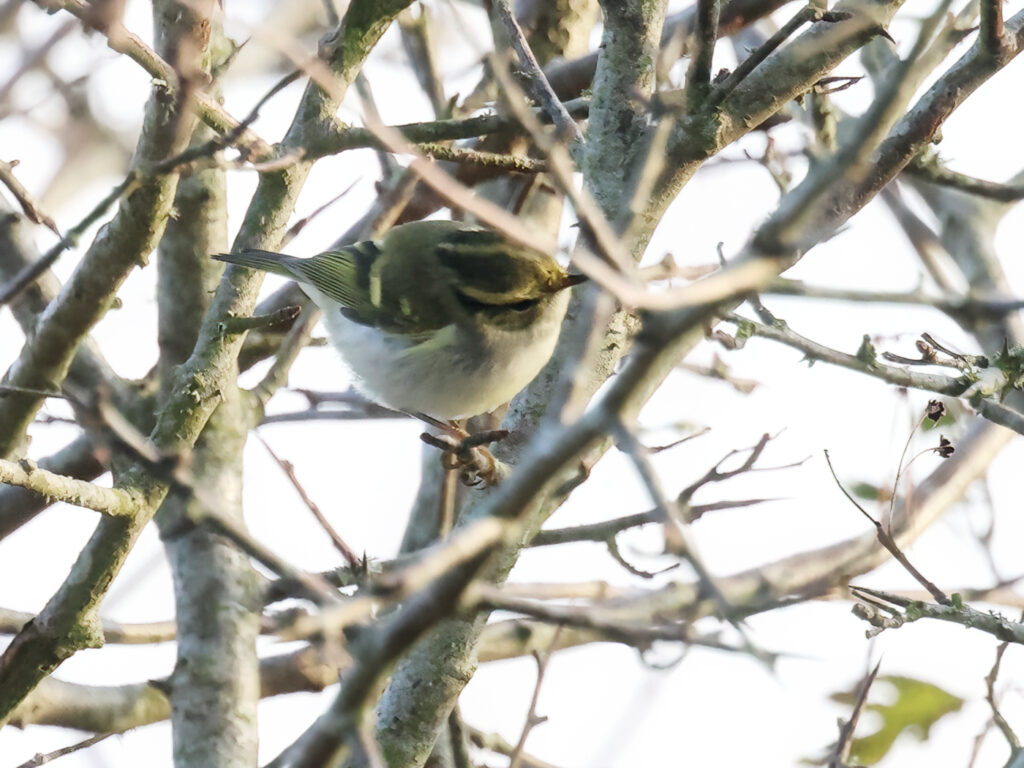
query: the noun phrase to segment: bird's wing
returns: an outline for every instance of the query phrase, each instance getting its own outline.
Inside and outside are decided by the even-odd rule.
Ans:
[[[372,274],[381,250],[371,241],[365,241],[322,253],[307,259],[291,259],[288,264],[289,271],[300,282],[310,284],[327,297],[339,303],[360,322],[369,322],[378,311],[379,301],[375,303],[372,289]]]
[[[372,241],[364,241],[306,259],[291,259],[286,266],[298,281],[311,285],[327,297],[341,304],[344,316],[354,322],[415,338],[427,336],[450,321],[440,306],[435,285],[438,275],[425,273],[429,266],[421,260],[412,260],[403,266],[413,271],[415,275],[397,274],[395,270],[403,268],[383,255],[380,247]],[[416,283],[417,290],[412,292],[402,288]]]
[[[216,259],[254,269],[259,269],[295,279],[299,283],[313,288],[320,294],[341,305],[345,315],[354,321],[373,326],[381,313],[381,292],[378,279],[374,280],[380,249],[371,241],[365,241],[322,253],[310,258],[300,258],[271,251],[247,248],[237,253],[214,255]]]

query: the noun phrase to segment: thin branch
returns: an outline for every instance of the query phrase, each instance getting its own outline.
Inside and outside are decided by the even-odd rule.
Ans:
[[[439,160],[503,170],[518,173],[528,174],[541,173],[547,170],[547,164],[543,161],[528,157],[515,155],[494,153],[432,143],[417,143],[416,148],[426,156]]]
[[[682,517],[678,504],[668,498],[646,451],[628,428],[620,422],[613,427],[619,448],[631,459],[637,472],[647,489],[660,521],[664,525],[665,547],[666,551],[684,558],[694,570],[702,587],[716,602],[723,618],[734,623],[733,610],[714,577],[703,563],[686,529],[687,522]]]
[[[90,481],[102,474],[107,468],[104,463],[106,450],[102,448],[97,448],[87,436],[81,435],[56,453],[40,460],[37,466],[63,476],[73,477],[83,481]],[[50,505],[51,497],[35,493],[18,486],[8,485],[0,489],[0,539],[4,538]]]
[[[349,644],[347,649],[353,654],[354,664],[342,681],[338,694],[327,711],[289,747],[269,764],[275,768],[286,765],[290,768],[318,768],[333,761],[344,749],[343,739],[349,736],[360,721],[369,696],[376,694],[386,672],[399,656],[403,653],[443,616],[449,615],[455,608],[465,586],[473,577],[491,551],[491,547],[486,547],[458,566],[442,573],[426,587],[413,595],[395,612],[378,624],[365,630],[357,644]]]
[[[24,268],[0,289],[0,306],[10,303],[56,262],[65,250],[75,246],[83,233],[103,216],[115,202],[134,193],[137,188],[146,181],[179,172],[197,160],[208,157],[225,146],[232,137],[230,132],[226,136],[215,139],[204,145],[187,149],[177,155],[149,166],[140,166],[130,171],[122,182],[116,186],[81,220],[41,257]],[[288,76],[263,97],[246,120],[255,120],[261,105],[291,80]],[[244,121],[231,130],[238,131],[245,127]]]
[[[801,9],[785,24],[770,37],[749,54],[725,79],[714,87],[708,97],[708,106],[714,106],[720,103],[761,63],[804,24],[812,20],[819,11],[808,5]]]
[[[960,297],[937,297],[919,289],[907,292],[871,291],[811,285],[798,280],[779,278],[766,286],[762,292],[766,294],[866,303],[887,303],[930,307],[955,317],[972,317],[997,318],[1024,309],[1024,299],[1009,297],[964,296]]]
[[[303,502],[310,511],[327,534],[335,547],[352,568],[358,567],[360,560],[336,531],[316,504],[308,494],[297,478],[294,467],[291,463],[279,457],[261,436],[256,432],[256,436],[273,459],[287,476],[293,487],[300,496]]]
[[[404,566],[378,575],[373,581],[373,594],[367,597],[359,596],[334,607],[324,609],[316,616],[299,617],[279,633],[282,639],[290,641],[310,638],[325,632],[336,636],[343,629],[370,616],[382,603],[393,602],[430,589],[448,574],[476,561],[481,555],[494,549],[509,536],[509,526],[497,520],[480,520],[473,525],[457,530],[446,540],[418,552],[413,560]]]
[[[899,62],[869,108],[859,120],[849,138],[785,197],[773,216],[759,228],[754,245],[768,253],[806,249],[808,237],[817,240],[817,219],[824,220],[821,207],[829,205],[829,194],[840,179],[859,180],[869,177],[871,165],[871,155],[888,132],[928,69],[917,65],[932,39],[936,28],[945,17],[945,11],[951,0],[943,0],[933,14],[922,24],[915,43],[906,60]],[[873,32],[885,31],[876,27]]]
[[[538,547],[585,541],[605,543],[610,537],[629,529],[660,522],[661,518],[654,509],[601,522],[562,528],[541,530],[530,543],[530,547]],[[726,501],[697,505],[687,505],[681,512],[690,521],[698,519],[709,512],[727,509],[742,508],[777,500],[769,498]]]
[[[433,13],[430,6],[419,4],[419,14],[414,16],[409,8],[398,16],[398,22],[401,30],[403,47],[412,64],[413,71],[421,88],[430,100],[435,115],[439,118],[450,115],[454,102],[446,98],[442,71],[438,63],[436,32]]]
[[[531,95],[534,100],[555,126],[556,133],[560,140],[567,141],[570,154],[576,154],[582,151],[586,143],[580,128],[572,118],[550,85],[531,49],[521,28],[515,18],[508,0],[489,0],[492,20],[503,29],[517,55]]]
[[[928,273],[942,291],[951,296],[963,295],[969,288],[963,274],[956,268],[954,259],[931,226],[922,219],[905,201],[898,184],[889,184],[881,190],[880,196],[892,213]]]
[[[774,471],[796,467],[801,465],[803,461],[795,462],[781,466],[758,468],[756,464],[766,447],[773,438],[770,434],[764,433],[755,445],[747,448],[731,450],[700,478],[682,490],[677,497],[678,503],[688,504],[698,490],[708,484],[726,481],[742,474],[761,471]],[[730,470],[720,469],[729,459],[743,453],[747,453],[747,457],[737,468]]]
[[[1024,183],[1002,183],[986,181],[969,175],[953,171],[941,164],[935,155],[931,154],[916,159],[909,164],[904,172],[910,175],[927,181],[998,202],[1011,203],[1024,199]],[[984,2],[982,8],[989,3]]]
[[[246,133],[248,126],[258,118],[260,109],[275,95],[297,79],[301,72],[295,71],[283,77],[259,100],[247,116],[221,136],[203,144],[187,148],[177,154],[153,164],[139,166],[129,171],[124,180],[117,185],[81,220],[41,257],[21,270],[16,276],[0,289],[0,307],[14,300],[26,288],[55,263],[65,250],[75,246],[84,232],[99,220],[116,201],[130,195],[144,182],[158,177],[180,172],[199,159],[210,157],[224,147],[232,144]],[[54,225],[53,230],[60,236]],[[196,94],[201,97],[202,91]]]
[[[452,768],[473,768],[474,764],[470,758],[469,749],[469,735],[465,724],[462,719],[458,704],[450,713],[447,725],[447,734],[452,754]]]
[[[668,621],[662,617],[648,616],[631,620],[621,616],[622,603],[607,607],[599,605],[577,606],[556,605],[536,600],[506,595],[496,586],[476,582],[470,588],[464,600],[482,610],[503,610],[518,613],[558,625],[596,630],[608,640],[643,647],[655,640],[677,641],[696,646],[735,653],[750,653],[771,664],[776,658],[775,654],[754,649],[746,644],[738,646],[725,643],[713,634],[698,634],[690,623]]]
[[[34,388],[5,384],[0,384],[0,398],[5,394],[22,394],[44,399],[50,398],[55,399],[69,400],[73,399],[64,393]]]
[[[694,42],[691,52],[691,60],[686,79],[686,97],[688,113],[693,114],[699,110],[710,92],[712,62],[715,45],[717,41],[721,7],[721,0],[696,0],[696,21],[694,33]]]
[[[1002,4],[1003,0],[980,0],[980,20],[979,39],[983,47],[989,54],[998,55],[1004,50],[1006,43],[1004,32]]]
[[[511,756],[517,746],[510,743],[497,733],[489,733],[470,726],[466,726],[470,741],[480,749],[506,756]],[[520,752],[521,768],[562,768],[525,753]]]
[[[106,643],[131,644],[148,644],[174,641],[176,630],[174,621],[168,621],[132,624],[125,624],[103,619],[102,627]],[[31,613],[0,608],[0,634],[15,634],[36,617]]]
[[[268,315],[256,315],[245,317],[229,317],[221,322],[221,329],[226,334],[238,334],[253,330],[262,330],[271,329],[283,326],[288,327],[299,317],[302,307],[291,305],[282,308]]]
[[[124,54],[141,66],[162,87],[177,93],[181,86],[177,71],[139,37],[124,27],[119,19],[113,24],[98,31],[105,36],[108,47],[118,53]],[[226,112],[218,99],[203,89],[193,89],[192,97],[200,119],[218,133],[225,134],[238,127],[239,122]],[[86,22],[95,8],[82,0],[34,0],[39,5],[49,12],[54,6],[62,9]],[[256,157],[269,157],[272,153],[271,146],[247,127],[234,143]]]
[[[40,753],[31,759],[18,766],[18,768],[37,768],[56,759],[79,751],[90,747],[108,738],[115,734],[105,733],[92,736],[74,744],[45,754]]]
[[[1019,739],[1009,724],[1000,712],[997,703],[995,693],[995,683],[999,673],[1002,659],[1010,643],[1004,642],[997,647],[993,666],[985,677],[986,691],[986,699],[992,712],[992,720],[1003,735],[1011,750],[1011,756],[1016,756],[1021,750],[1021,745]]]
[[[22,487],[50,498],[96,511],[112,517],[129,517],[136,514],[143,500],[126,490],[118,488],[105,488],[86,481],[58,474],[38,467],[27,458],[17,462],[0,459],[0,482]]]
[[[202,144],[191,146],[174,156],[150,165],[140,165],[128,172],[123,181],[116,186],[80,221],[61,237],[55,226],[50,226],[61,239],[38,259],[17,273],[0,291],[0,306],[11,302],[53,265],[63,252],[76,246],[83,233],[106,213],[114,203],[132,194],[144,181],[179,172],[201,159],[211,157],[225,146],[233,143],[247,131],[249,125],[255,122],[263,105],[273,96],[295,81],[301,73],[293,72],[280,80],[263,95],[246,118],[232,127],[224,134]]]
[[[277,391],[287,383],[289,373],[300,352],[304,349],[311,339],[313,330],[321,315],[321,311],[313,302],[308,302],[297,320],[288,331],[268,371],[257,385],[251,390],[252,398],[255,402],[251,417],[253,426],[259,423],[265,414],[266,406]]]
[[[955,594],[948,604],[941,604],[918,601],[895,594],[867,588],[851,586],[851,592],[860,602],[854,606],[854,614],[871,624],[878,631],[897,628],[920,619],[933,619],[954,623],[990,634],[1002,641],[1017,644],[1024,644],[1024,624],[1010,620],[997,613],[979,611],[963,603],[959,595]],[[884,617],[878,612],[878,607],[890,614]]]
[[[929,592],[936,601],[943,605],[951,604],[950,598],[911,564],[906,556],[899,547],[891,533],[878,521],[863,508],[843,486],[835,472],[827,449],[824,455],[831,474],[836,484],[844,495],[875,528],[877,538],[880,544],[888,550],[910,575]]]
[[[505,69],[505,62],[495,56],[492,60],[493,75],[505,95],[505,105],[519,123],[529,134],[539,149],[548,158],[548,170],[561,191],[571,202],[589,236],[593,240],[599,254],[611,269],[601,269],[605,266],[584,258],[590,254],[577,248],[574,257],[578,267],[591,269],[596,280],[606,272],[612,271],[612,279],[619,273],[631,274],[632,262],[608,220],[586,188],[578,189],[573,176],[577,169],[569,150],[562,142],[544,132],[535,115],[525,107],[525,98],[518,86]]]
[[[544,653],[536,651],[532,654],[537,666],[536,679],[527,714],[519,739],[510,756],[509,768],[523,768],[523,758],[526,742],[530,734],[535,727],[546,722],[547,717],[537,715],[537,706],[546,671],[558,641],[559,630],[556,630],[549,647]]]
[[[858,371],[890,383],[956,397],[968,395],[974,382],[970,376],[950,377],[942,375],[923,373],[881,364],[873,355],[873,349],[867,336],[866,346],[862,346],[862,354],[852,355],[829,348],[793,332],[782,322],[771,325],[765,325],[734,315],[728,315],[726,320],[739,326],[747,333],[777,341],[802,351],[810,358]],[[971,397],[970,405],[982,416],[992,422],[1024,435],[1024,414],[1006,405],[988,397]]]
[[[105,214],[114,203],[124,196],[131,193],[139,184],[139,175],[137,171],[130,171],[124,180],[116,186],[80,221],[74,226],[53,246],[41,257],[25,267],[0,289],[0,306],[8,304],[20,295],[22,291],[53,265],[65,250],[76,245],[82,234]]]
[[[498,114],[486,114],[471,117],[447,119],[387,126],[410,143],[429,146],[441,142],[468,139],[507,132],[517,127],[517,121],[509,116]],[[366,148],[389,149],[388,144],[380,140],[372,127],[349,126],[336,122],[329,127],[326,132],[307,148],[306,159],[312,159],[353,149]],[[584,119],[589,115],[590,99],[579,98],[565,103],[564,107],[570,116],[576,119]],[[542,112],[531,109],[539,121],[547,121],[547,116]]]
[[[5,185],[18,202],[27,218],[34,223],[43,225],[50,229],[58,237],[62,236],[53,219],[44,212],[29,192],[16,177],[13,170],[18,161],[9,162],[0,161],[0,182]]]
[[[880,668],[881,660],[879,660],[869,674],[860,682],[858,694],[849,720],[841,723],[839,736],[828,763],[828,768],[845,768],[849,759],[854,739],[854,734],[861,715],[865,708],[868,694]]]
[[[613,535],[605,541],[606,548],[609,554],[615,562],[625,569],[629,574],[645,579],[652,579],[659,575],[666,573],[679,567],[680,563],[678,561],[657,571],[646,571],[635,566],[627,560],[622,554],[616,539]]]

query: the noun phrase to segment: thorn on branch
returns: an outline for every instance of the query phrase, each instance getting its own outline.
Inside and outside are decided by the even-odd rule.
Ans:
[[[822,78],[815,83],[814,88],[815,92],[822,95],[828,95],[843,91],[853,86],[862,80],[865,76],[831,76]]]

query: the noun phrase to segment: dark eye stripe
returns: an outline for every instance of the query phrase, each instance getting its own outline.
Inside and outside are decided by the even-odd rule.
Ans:
[[[510,310],[520,312],[525,311],[534,307],[539,303],[540,298],[532,298],[510,303],[487,303],[471,297],[460,291],[456,291],[456,297],[460,304],[468,311],[473,312],[503,310]]]

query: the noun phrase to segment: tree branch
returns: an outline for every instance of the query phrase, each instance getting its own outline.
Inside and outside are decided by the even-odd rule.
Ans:
[[[62,475],[40,468],[27,459],[17,462],[0,459],[0,482],[18,486],[33,491],[46,497],[89,509],[114,517],[126,517],[136,514],[142,501],[129,492],[118,488],[104,488],[85,481]]]

